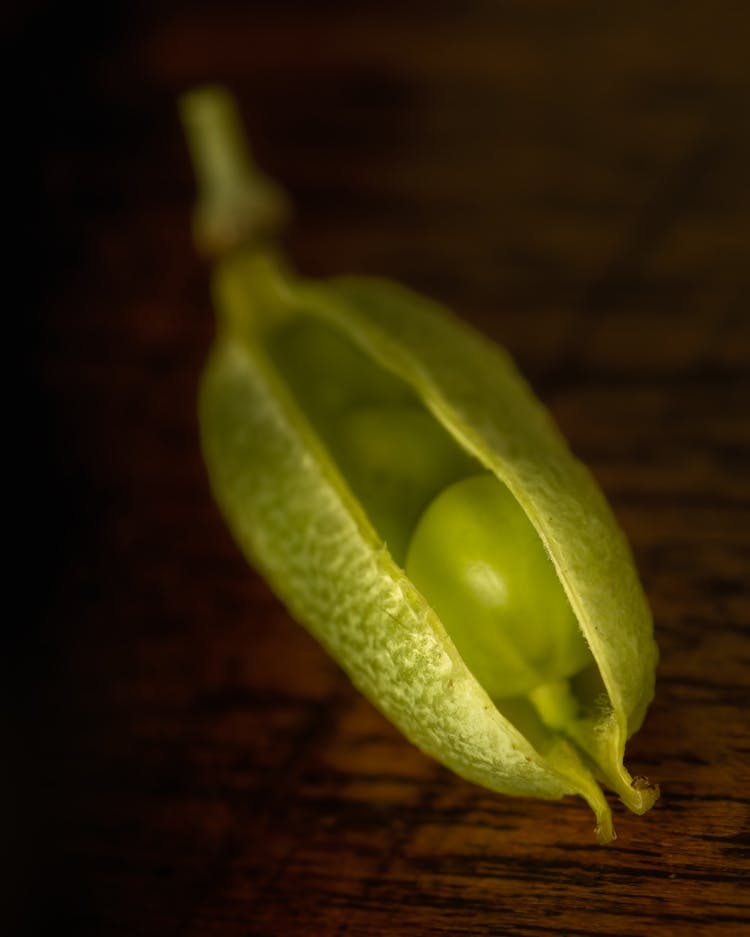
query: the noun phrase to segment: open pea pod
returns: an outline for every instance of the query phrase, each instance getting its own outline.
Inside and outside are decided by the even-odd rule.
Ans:
[[[386,281],[349,277],[321,283],[298,279],[267,244],[268,221],[282,216],[283,201],[249,162],[231,99],[217,88],[186,95],[182,111],[203,188],[197,223],[199,240],[224,250],[213,282],[220,327],[201,387],[199,421],[213,492],[240,546],[294,615],[336,659],[359,689],[415,744],[463,777],[499,792],[548,798],[581,794],[596,814],[599,841],[614,839],[610,809],[597,781],[603,781],[636,813],[649,809],[659,792],[643,778],[632,779],[622,764],[626,739],[640,726],[653,692],[657,654],[649,611],[625,540],[592,476],[577,460],[506,354],[433,302]]]

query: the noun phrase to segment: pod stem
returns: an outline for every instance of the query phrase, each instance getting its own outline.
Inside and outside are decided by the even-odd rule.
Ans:
[[[542,685],[530,692],[529,697],[546,726],[553,730],[563,730],[578,714],[580,707],[580,703],[575,697],[567,680],[562,680]]]
[[[288,201],[281,188],[260,172],[252,158],[235,100],[227,90],[219,86],[208,86],[185,93],[180,100],[180,114],[187,138],[198,185],[198,196],[193,217],[194,237],[199,251],[210,256],[220,256],[240,246],[262,243],[274,238],[289,215]]]

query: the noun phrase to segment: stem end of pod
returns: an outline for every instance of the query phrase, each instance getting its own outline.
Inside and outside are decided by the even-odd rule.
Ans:
[[[199,252],[210,257],[221,256],[242,245],[273,240],[290,215],[289,203],[282,189],[260,171],[254,163],[245,135],[235,99],[226,89],[218,85],[209,85],[184,93],[179,102],[180,117],[185,130],[198,185],[198,197],[193,216],[194,239]]]

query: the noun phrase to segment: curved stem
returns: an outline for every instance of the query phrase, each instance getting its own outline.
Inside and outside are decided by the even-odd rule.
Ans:
[[[287,200],[281,189],[258,170],[253,161],[234,98],[227,90],[219,86],[209,86],[186,93],[180,100],[180,115],[186,134],[198,185],[198,196],[194,217],[194,235],[198,249],[211,255],[221,255],[239,246],[266,240],[280,229],[289,213]]]

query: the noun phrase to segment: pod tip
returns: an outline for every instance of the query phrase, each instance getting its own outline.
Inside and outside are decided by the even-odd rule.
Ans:
[[[645,776],[637,776],[632,779],[630,786],[633,794],[626,800],[623,798],[629,808],[638,815],[642,815],[650,809],[658,799],[660,795],[660,790],[659,785],[651,782]]]
[[[605,817],[600,818],[595,827],[595,833],[598,844],[605,845],[615,841],[617,837],[612,821],[611,814],[609,814]]]

